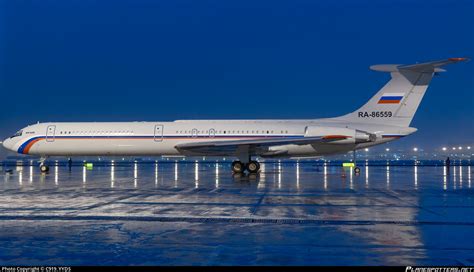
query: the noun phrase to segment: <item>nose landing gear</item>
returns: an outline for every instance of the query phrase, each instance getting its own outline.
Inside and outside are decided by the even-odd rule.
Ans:
[[[39,163],[40,161],[40,169],[41,173],[45,173],[49,172],[49,166],[45,164],[46,159],[48,158],[46,157],[41,157]]]
[[[46,173],[49,172],[49,166],[42,164],[44,165],[40,165],[40,170],[42,173]]]

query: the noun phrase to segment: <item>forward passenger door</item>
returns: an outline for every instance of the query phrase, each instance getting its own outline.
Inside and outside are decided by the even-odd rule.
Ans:
[[[163,141],[163,129],[164,129],[163,125],[155,125],[154,130],[154,140],[155,142],[159,142]]]
[[[49,125],[46,130],[46,141],[49,142],[54,142],[55,138],[55,132],[56,126],[54,125]]]

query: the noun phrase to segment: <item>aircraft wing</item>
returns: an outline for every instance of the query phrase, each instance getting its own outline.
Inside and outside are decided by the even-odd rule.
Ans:
[[[348,139],[350,136],[338,135],[328,135],[326,136],[300,137],[296,138],[288,137],[284,137],[276,139],[249,139],[226,141],[211,141],[179,144],[175,146],[179,151],[187,152],[205,154],[214,154],[222,152],[224,153],[236,151],[240,148],[248,148],[251,152],[259,148],[263,148],[273,146],[287,145],[289,144],[300,145],[324,143]]]

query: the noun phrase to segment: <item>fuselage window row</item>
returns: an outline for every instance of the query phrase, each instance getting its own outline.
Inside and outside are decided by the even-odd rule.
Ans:
[[[176,130],[175,133],[178,134],[182,134],[190,136],[195,135],[193,136],[200,135],[207,135],[211,137],[217,134],[269,134],[274,134],[274,130],[261,130],[263,131],[257,130],[246,130],[248,131],[243,130],[239,130],[235,131],[235,130],[230,131],[224,130],[217,130],[212,129],[208,130],[201,130],[203,131],[197,130]],[[288,134],[288,130],[284,131],[282,129],[281,134]]]
[[[217,134],[274,134],[274,130],[261,130],[263,131],[257,130],[239,130],[235,131],[235,130],[230,131],[226,130],[219,130],[212,129],[208,130],[176,130],[176,134],[184,134],[189,136],[206,135],[213,138]],[[71,134],[78,135],[131,135],[135,133],[132,131],[105,131],[95,130],[93,131],[60,131],[59,134],[62,135],[69,135]],[[288,134],[288,130],[284,131],[282,129],[281,134]]]
[[[133,131],[60,131],[59,134],[62,135],[76,134],[83,135],[104,135],[102,134],[110,135],[119,134],[117,135],[129,134],[133,134]]]

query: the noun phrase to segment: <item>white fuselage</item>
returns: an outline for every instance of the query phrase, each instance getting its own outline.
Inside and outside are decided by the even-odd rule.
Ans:
[[[377,135],[377,139],[369,143],[351,144],[329,143],[325,145],[290,145],[273,146],[254,155],[269,156],[281,154],[285,157],[309,157],[341,153],[387,142],[413,133],[416,129],[407,127],[385,126],[372,126],[365,124],[348,124],[336,119],[321,119],[317,120],[192,120],[168,122],[91,122],[69,123],[40,123],[26,127],[20,131],[19,135],[10,137],[3,142],[4,146],[10,150],[23,154],[46,156],[86,156],[90,155],[111,156],[140,156],[181,155],[199,155],[232,156],[236,155],[234,151],[219,150],[212,152],[198,153],[184,153],[175,147],[182,143],[201,142],[229,141],[253,139],[303,138],[307,136],[307,128],[311,126],[347,127],[370,132]]]

